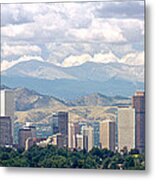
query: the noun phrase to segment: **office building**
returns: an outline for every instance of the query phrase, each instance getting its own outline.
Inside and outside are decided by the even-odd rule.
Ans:
[[[6,117],[0,117],[0,145],[1,147],[6,146],[12,146],[13,142],[12,131],[12,121],[10,117],[4,116]]]
[[[69,125],[69,133],[68,142],[69,148],[73,149],[77,147],[77,142],[76,135],[79,134],[80,134],[80,129],[79,122],[70,122]]]
[[[94,141],[93,139],[94,145],[94,147],[100,147],[100,122],[94,121],[89,123],[92,127],[93,129],[93,135]]]
[[[8,90],[4,89],[6,90],[1,90],[0,93],[1,91],[0,98],[1,102],[0,111],[0,116],[4,117],[5,116],[10,117],[12,120],[14,117],[14,97],[13,92],[12,90]]]
[[[83,126],[82,128],[83,142],[83,149],[87,150],[85,151],[90,151],[93,147],[94,144],[93,139],[94,141],[93,134],[93,130],[92,126],[88,126],[90,125],[86,126]]]
[[[111,150],[114,151],[115,149],[115,121],[111,120],[105,120],[101,122],[100,123],[100,145],[102,149],[106,148]]]
[[[76,134],[76,148],[79,150],[83,150],[83,135],[80,134]]]
[[[140,152],[144,152],[145,150],[145,93],[140,91],[136,92],[134,96],[132,98],[132,106],[135,110],[135,125],[136,129],[135,134],[135,148],[139,150]]]
[[[118,110],[118,125],[117,123],[118,131],[118,146],[119,150],[124,150],[122,149],[127,148],[129,150],[135,148],[135,110],[133,108],[129,107],[119,107]]]
[[[1,90],[0,93],[0,116],[3,117],[7,117],[7,120],[9,116],[11,120],[11,129],[12,127],[11,134],[12,132],[11,136],[14,140],[14,113],[15,109],[14,102],[14,96],[13,91],[8,89],[3,89],[5,90]]]
[[[53,134],[60,133],[62,135],[63,139],[63,145],[64,147],[68,147],[68,123],[69,125],[68,120],[68,112],[57,112],[59,113],[54,113],[52,118],[52,122]]]
[[[36,130],[35,126],[29,125],[25,126],[23,128],[19,129],[18,136],[18,142],[19,148],[25,149],[26,145],[26,140],[29,138],[36,138]]]

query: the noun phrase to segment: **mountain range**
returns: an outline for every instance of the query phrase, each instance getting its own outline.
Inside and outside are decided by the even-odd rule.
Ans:
[[[47,95],[53,95],[58,98],[66,100],[72,100],[82,96],[85,96],[91,93],[98,93],[105,94],[108,96],[114,96],[118,95],[127,96],[131,96],[138,89],[144,89],[144,65],[129,65],[121,63],[101,63],[87,62],[82,64],[78,66],[66,67],[61,67],[47,62],[43,62],[35,60],[30,60],[32,61],[21,62],[4,71],[1,72],[1,77],[2,83],[7,85],[11,87],[26,87]]]
[[[131,99],[126,97],[121,96],[117,96],[111,97],[103,95],[99,93],[95,93],[80,97],[77,99],[76,100],[64,101],[60,99],[58,99],[53,96],[43,95],[33,90],[32,90],[25,88],[18,88],[20,87],[12,89],[15,92],[14,93],[15,103],[15,107],[16,111],[27,111],[33,109],[45,108],[62,107],[81,106],[111,106],[126,105],[130,105],[131,103]],[[2,84],[0,89],[11,89],[8,87]]]

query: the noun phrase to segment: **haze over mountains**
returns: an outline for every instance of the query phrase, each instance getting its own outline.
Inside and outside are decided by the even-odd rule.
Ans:
[[[126,105],[130,105],[131,103],[131,99],[126,97],[121,96],[117,96],[111,97],[103,95],[104,94],[96,93],[90,94],[86,96],[80,97],[77,99],[68,101],[64,101],[60,99],[58,99],[53,96],[49,96],[41,94],[33,90],[32,90],[25,88],[18,87],[13,89],[14,93],[15,103],[15,107],[16,111],[28,111],[32,109],[49,108],[60,108],[76,106],[111,106]],[[1,85],[0,89],[12,89],[4,85]]]
[[[136,65],[131,65],[123,63],[116,61],[110,61],[105,63],[93,62],[85,62],[79,65],[67,66],[68,67],[60,66],[46,62],[35,60],[29,60],[20,62],[9,68],[1,72],[2,76],[2,83],[7,85],[11,87],[26,87],[37,91],[44,94],[51,95],[63,99],[75,99],[78,97],[87,95],[91,93],[98,93],[105,94],[110,96],[121,95],[126,96],[130,96],[138,89],[144,89],[144,64]]]

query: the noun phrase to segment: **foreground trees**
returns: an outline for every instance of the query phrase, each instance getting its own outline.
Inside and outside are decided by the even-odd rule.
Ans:
[[[102,169],[113,169],[144,170],[145,168],[145,163],[144,156],[143,154],[139,154],[138,151],[132,150],[129,153],[121,154],[117,152],[115,153],[111,151],[106,149],[102,149],[94,148],[89,152],[87,153],[85,150],[81,151],[71,151],[67,149],[58,149],[57,147],[53,146],[49,146],[45,148],[41,148],[37,146],[33,146],[32,148],[25,152],[23,151],[14,150],[10,148],[0,148],[0,166],[10,167],[32,167],[55,168],[71,168]]]

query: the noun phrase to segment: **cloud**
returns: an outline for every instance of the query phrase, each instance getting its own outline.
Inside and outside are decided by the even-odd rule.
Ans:
[[[61,65],[64,67],[77,66],[89,61],[91,61],[92,57],[88,54],[82,54],[84,55],[76,56],[72,56],[72,55],[66,58]]]
[[[98,17],[103,18],[116,18],[120,19],[124,18],[125,19],[129,18],[138,19],[143,19],[144,17],[144,1],[135,1],[129,2],[131,1],[126,1],[124,2],[109,2],[101,3],[95,11],[95,15]]]
[[[41,61],[43,62],[44,60],[43,61],[42,57],[38,56],[29,56],[23,55],[25,56],[21,56],[19,59],[10,61],[6,60],[2,60],[1,63],[1,70],[0,68],[1,72],[6,70],[19,63],[22,62],[34,60]]]
[[[102,63],[123,63],[129,65],[144,65],[144,52],[135,52],[129,53],[124,56],[121,58],[119,58],[114,54],[110,51],[107,53],[101,53],[95,54],[92,56],[89,54],[83,54],[78,56],[74,56],[72,55],[64,59],[64,61],[60,65],[64,67],[78,66],[87,62]]]
[[[120,57],[120,58],[130,52],[143,51],[144,37],[144,9],[143,11],[144,4],[139,2],[94,2],[89,2],[85,3],[48,3],[14,4],[3,4],[1,9],[2,9],[1,15],[2,19],[1,36],[1,43],[7,45],[2,50],[3,59],[7,60],[14,56],[18,57],[24,55],[34,55],[43,57],[47,61],[57,64],[61,64],[64,59],[70,56],[81,56],[84,54],[88,54],[92,57],[96,54],[104,54],[109,52],[109,49]]]
[[[122,42],[126,41],[125,37],[123,35],[123,31],[115,24],[114,26],[111,22],[99,19],[93,19],[90,27],[86,29],[85,28],[79,29],[70,29],[69,33],[75,37],[75,38],[80,40],[83,41],[91,41],[89,42],[93,41],[106,42],[110,43],[117,42]]]
[[[72,55],[64,59],[63,64],[62,62],[61,66],[66,67],[74,66],[78,66],[82,64],[87,62],[102,63],[117,62],[118,62],[118,58],[111,52],[110,52],[103,54],[101,53],[95,54],[92,56],[88,54],[83,54],[79,56],[72,56]]]
[[[35,45],[9,45],[5,43],[2,46],[2,56],[4,57],[11,56],[16,55],[14,56],[29,55],[40,55],[41,53],[41,48]]]
[[[144,65],[144,61],[145,57],[144,52],[134,52],[130,53],[121,58],[120,62],[123,63],[130,65]]]

